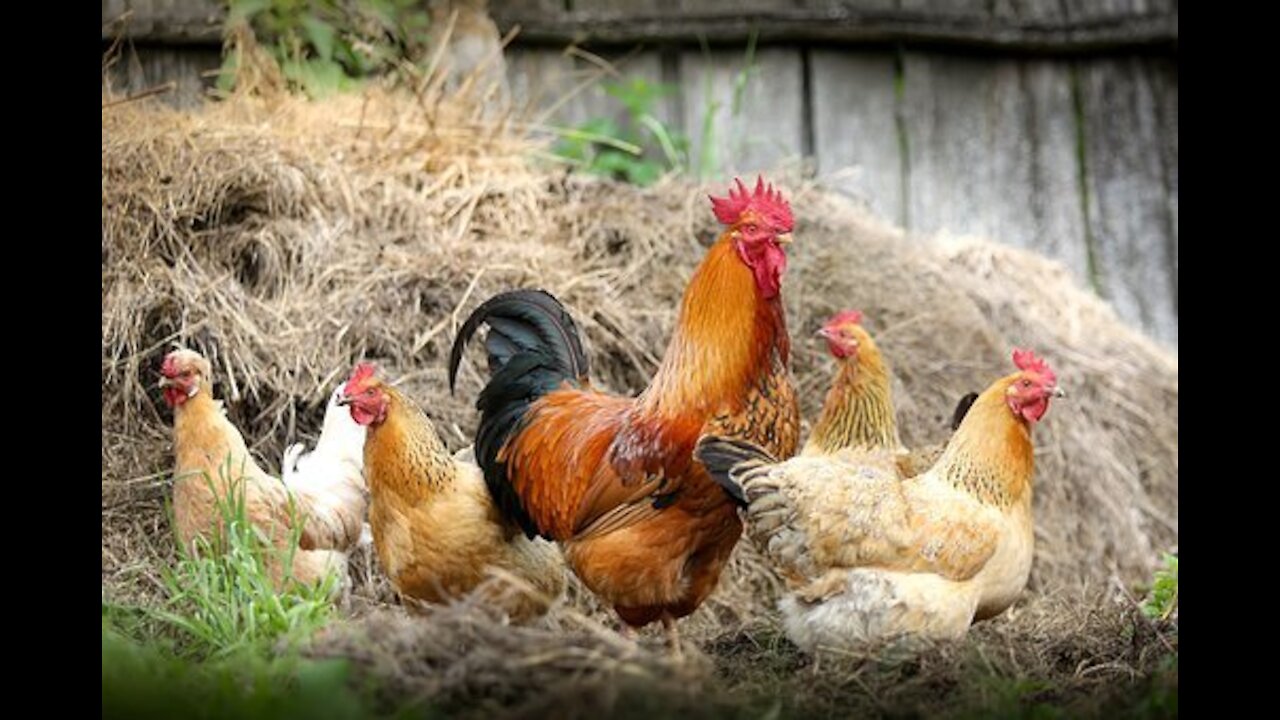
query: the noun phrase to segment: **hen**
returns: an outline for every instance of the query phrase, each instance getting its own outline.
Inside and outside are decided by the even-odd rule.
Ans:
[[[341,584],[346,582],[347,552],[358,541],[366,509],[364,489],[343,473],[328,474],[322,482],[316,474],[290,488],[263,470],[253,459],[240,432],[227,419],[222,404],[212,394],[212,369],[208,360],[192,350],[180,349],[169,353],[162,363],[160,384],[166,402],[173,408],[175,467],[173,514],[179,540],[188,548],[198,536],[213,539],[224,522],[219,503],[225,504],[234,485],[237,496],[242,490],[246,519],[263,532],[277,551],[264,559],[277,587],[283,587],[285,575],[282,560],[292,551],[291,577],[309,585],[336,571]],[[295,521],[301,524],[297,548],[288,547]]]
[[[343,388],[339,403],[349,407],[351,419],[368,430],[362,455],[371,497],[369,516],[376,552],[382,567],[401,595],[434,604],[463,597],[484,584],[485,600],[519,621],[538,615],[562,593],[565,583],[563,561],[557,548],[544,540],[526,538],[519,528],[502,517],[490,496],[480,471],[467,450],[450,456],[424,411],[399,391],[378,379],[372,365],[361,363]],[[497,574],[497,582],[484,583]]]
[[[313,451],[306,452],[304,443],[295,443],[286,448],[282,458],[282,479],[286,486],[293,488],[304,487],[318,488],[347,485],[363,493],[367,492],[363,474],[363,454],[366,432],[364,427],[354,422],[346,408],[339,404],[343,386],[339,384],[331,394],[325,409],[320,436]],[[359,545],[363,547],[373,540],[367,520],[363,522]]]
[[[464,346],[482,322],[490,327],[486,342],[491,377],[476,403],[481,415],[475,446],[477,460],[501,509],[529,533],[562,542],[569,565],[588,588],[612,605],[627,626],[637,628],[661,619],[675,651],[680,652],[674,621],[696,610],[712,592],[743,528],[732,501],[691,456],[695,443],[705,432],[744,438],[783,458],[794,454],[798,442],[799,416],[789,368],[790,347],[780,292],[793,219],[787,202],[761,179],[752,193],[739,181],[727,198],[712,198],[714,214],[727,228],[709,250],[686,287],[673,337],[650,385],[635,399],[606,394],[589,387],[587,359],[572,319],[554,297],[538,290],[502,293],[479,306],[461,327],[449,361],[452,388]]]
[[[1029,351],[1014,350],[1017,372],[997,380],[975,400],[937,464],[921,475],[900,481],[892,454],[883,450],[845,449],[833,455],[801,456],[779,463],[753,443],[709,437],[700,442],[696,454],[718,480],[736,489],[746,499],[748,534],[782,574],[790,591],[780,604],[787,633],[796,644],[810,652],[820,647],[844,648],[900,639],[963,637],[970,623],[1000,613],[1014,601],[1028,580],[1034,545],[1031,508],[1034,462],[1031,427],[1047,413],[1050,398],[1063,396],[1050,366]]]
[[[817,333],[827,341],[829,351],[837,361],[838,369],[820,415],[802,451],[803,455],[830,454],[847,448],[884,449],[894,453],[901,477],[910,477],[926,470],[940,458],[946,443],[908,449],[901,443],[891,389],[891,370],[874,339],[862,324],[863,314],[856,310],[845,310],[834,315]],[[951,431],[957,428],[978,393],[970,393],[960,400],[953,415]]]

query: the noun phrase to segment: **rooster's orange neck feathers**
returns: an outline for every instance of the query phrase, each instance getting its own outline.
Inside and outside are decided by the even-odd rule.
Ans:
[[[1015,374],[998,380],[980,395],[951,439],[936,467],[940,475],[957,487],[965,490],[984,503],[1001,507],[1008,507],[1019,502],[1030,502],[1034,469],[1034,453],[1028,424],[1012,414],[1005,400],[1006,391],[1021,375]]]
[[[704,415],[714,412],[733,395],[753,385],[758,374],[771,370],[773,352],[784,366],[789,362],[789,341],[780,296],[765,300],[761,295],[752,272],[743,262],[734,248],[730,233],[726,232],[710,249],[688,284],[681,305],[675,330],[662,362],[649,387],[641,397],[640,407],[663,416],[692,413]]]

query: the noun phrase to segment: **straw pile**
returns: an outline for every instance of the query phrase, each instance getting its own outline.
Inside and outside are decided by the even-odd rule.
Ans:
[[[315,440],[328,392],[360,358],[375,360],[430,412],[452,450],[467,444],[477,417],[470,405],[482,382],[473,361],[464,364],[457,398],[448,394],[444,360],[460,319],[491,293],[519,286],[543,286],[569,306],[586,338],[596,384],[626,394],[641,390],[660,360],[686,280],[717,232],[705,192],[723,193],[729,178],[701,187],[674,178],[644,189],[578,176],[539,158],[543,151],[514,121],[483,121],[464,104],[372,90],[315,104],[284,96],[241,98],[184,113],[141,102],[106,107],[102,120],[102,513],[104,598],[144,600],[155,593],[156,568],[172,556],[162,502],[169,492],[168,411],[153,388],[160,357],[178,342],[207,354],[218,376],[215,391],[265,467],[278,469],[282,447],[300,438]],[[1024,654],[1067,641],[1024,617],[1056,617],[1058,626],[1097,613],[1063,596],[1149,579],[1158,555],[1178,542],[1178,368],[1175,356],[1128,327],[1056,263],[984,240],[910,237],[790,171],[770,177],[788,195],[798,220],[784,290],[805,417],[815,417],[832,374],[832,362],[809,337],[830,312],[859,307],[894,367],[904,440],[911,444],[942,440],[955,399],[1010,371],[1013,345],[1031,346],[1051,361],[1069,394],[1037,429],[1037,554],[1023,619],[1000,618],[975,636],[1028,632]],[[463,609],[430,624],[438,653],[458,658],[508,637],[485,657],[538,668],[539,642],[565,644],[564,656],[544,663],[566,676],[582,657],[612,657],[612,618],[577,586],[554,616],[518,635],[488,627]],[[722,671],[738,644],[769,632],[776,582],[747,543],[741,543],[716,595],[683,628]],[[365,560],[356,607],[386,606],[392,595]],[[381,631],[379,623],[413,623],[382,607],[357,627],[334,631],[404,639],[406,630]],[[460,692],[448,675],[420,693]],[[579,640],[563,643],[569,617],[579,618]],[[466,664],[466,682],[487,682],[485,673]],[[1126,669],[1143,664],[1122,649]],[[1101,631],[1114,631],[1115,609]]]

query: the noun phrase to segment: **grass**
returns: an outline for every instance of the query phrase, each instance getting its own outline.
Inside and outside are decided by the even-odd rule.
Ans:
[[[332,598],[338,578],[332,575],[315,585],[305,585],[289,575],[302,526],[293,507],[290,533],[282,549],[274,548],[267,536],[246,517],[244,477],[234,477],[229,458],[219,471],[226,494],[219,493],[211,478],[205,478],[216,498],[222,525],[211,536],[198,538],[190,549],[179,543],[178,561],[174,567],[160,569],[168,600],[163,607],[144,611],[170,630],[182,655],[198,659],[221,657],[264,650],[277,643],[294,644],[329,622],[333,614]],[[282,592],[275,591],[269,565],[283,568]]]
[[[1178,556],[1166,553],[1164,557],[1164,567],[1155,573],[1151,590],[1146,600],[1143,604],[1143,612],[1152,619],[1167,620],[1177,608],[1178,602]]]
[[[270,657],[241,647],[214,660],[198,662],[175,655],[161,646],[132,640],[104,615],[102,629],[102,692],[103,718],[309,718],[359,718],[383,716],[375,706],[372,695],[350,684],[348,663],[340,660],[310,661],[291,654]]]
[[[211,539],[199,539],[192,550],[180,546],[177,564],[161,570],[166,597],[161,607],[141,607],[102,602],[103,717],[278,718],[358,718],[383,716],[374,705],[372,688],[354,685],[347,661],[306,659],[299,651],[304,642],[333,619],[334,575],[315,585],[304,585],[285,574],[282,591],[276,592],[269,567],[273,560],[288,569],[292,552],[279,550],[246,518],[243,477],[228,481],[229,465],[222,467],[227,494],[217,496],[222,523]],[[301,525],[295,521],[287,547],[296,547]]]

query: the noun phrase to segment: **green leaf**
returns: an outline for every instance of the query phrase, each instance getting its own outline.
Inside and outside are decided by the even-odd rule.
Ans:
[[[268,8],[269,4],[269,0],[231,0],[228,17],[228,24],[234,24],[238,22],[248,22]]]
[[[306,15],[301,20],[301,24],[307,38],[321,60],[329,60],[333,58],[336,30],[332,25],[312,15]]]
[[[634,162],[627,168],[627,177],[631,183],[641,186],[647,186],[657,181],[662,173],[662,168],[657,162],[650,160],[641,160],[643,161]]]
[[[224,93],[230,93],[234,88],[238,70],[238,63],[239,55],[236,53],[230,53],[224,58],[217,77],[216,86],[218,90]]]
[[[670,91],[669,87],[661,85],[652,85],[642,78],[635,78],[627,82],[619,83],[606,83],[604,87],[605,93],[619,100],[627,109],[633,118],[649,113],[655,102]]]
[[[606,149],[597,154],[590,168],[595,173],[609,175],[616,173],[623,174],[628,172],[631,166],[635,161],[633,157],[620,151],[612,149]]]
[[[1177,606],[1178,590],[1178,556],[1165,553],[1164,558],[1164,568],[1156,571],[1154,575],[1151,590],[1142,607],[1144,614],[1153,619],[1167,619]]]
[[[300,63],[296,71],[297,79],[309,96],[315,99],[321,99],[341,89],[345,76],[342,67],[337,63],[330,60],[316,59]]]

